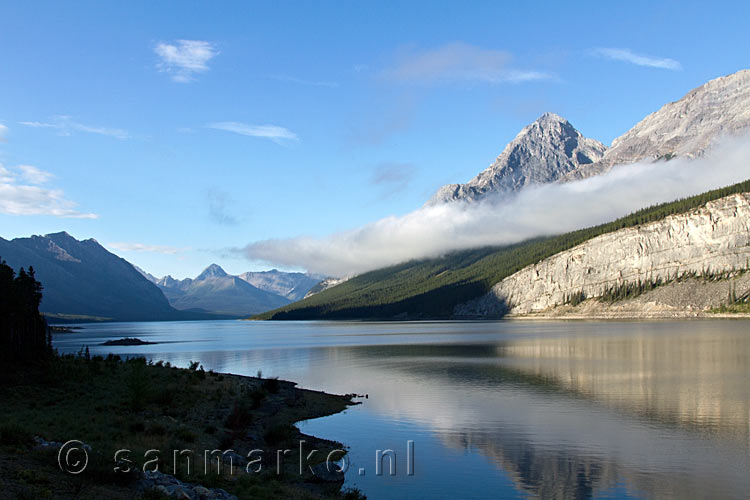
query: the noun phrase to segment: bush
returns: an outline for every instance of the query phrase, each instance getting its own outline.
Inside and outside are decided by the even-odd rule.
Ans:
[[[286,425],[276,425],[267,430],[264,434],[264,438],[268,445],[276,445],[281,443],[290,438],[292,434],[292,430],[290,426]]]
[[[30,445],[33,441],[33,436],[29,431],[15,422],[7,422],[0,425],[0,444],[7,445]]]
[[[236,431],[246,428],[252,422],[252,415],[246,402],[244,400],[235,402],[234,406],[227,418],[224,425],[229,429]]]
[[[274,378],[264,379],[262,383],[263,388],[270,393],[275,394],[279,392],[280,386],[278,377],[272,377]]]
[[[192,431],[186,428],[182,427],[177,429],[175,433],[175,437],[179,440],[188,443],[193,443],[197,440],[197,435]]]
[[[146,373],[146,366],[145,362],[129,362],[130,366],[130,372],[127,378],[126,383],[127,392],[130,406],[133,411],[140,411],[144,409],[147,398],[150,391],[150,382]]]

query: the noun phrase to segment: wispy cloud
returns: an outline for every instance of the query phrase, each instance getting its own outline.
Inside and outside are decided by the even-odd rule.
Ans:
[[[339,88],[339,83],[333,81],[317,80],[311,80],[305,79],[284,75],[268,75],[268,78],[278,81],[297,84],[307,86],[312,86],[332,88]]]
[[[592,49],[591,53],[596,56],[612,60],[626,62],[640,66],[672,70],[681,70],[682,66],[680,62],[676,60],[668,58],[656,57],[635,53],[629,49],[625,48],[598,48]]]
[[[387,217],[355,229],[320,238],[302,237],[254,242],[238,251],[252,261],[262,261],[278,266],[295,267],[330,276],[346,276],[415,259],[439,256],[455,250],[486,246],[511,244],[533,237],[555,234],[603,223],[647,206],[696,194],[750,178],[750,143],[746,137],[732,140],[701,158],[693,160],[679,158],[666,162],[632,164],[616,167],[611,172],[585,180],[563,184],[550,184],[523,189],[517,196],[489,198],[477,203],[450,203],[424,207],[403,216]]]
[[[17,167],[20,172],[24,180],[29,183],[34,185],[38,185],[46,183],[55,177],[52,173],[40,169],[34,166],[28,165],[21,165]]]
[[[141,252],[158,253],[170,255],[175,255],[187,249],[163,245],[155,245],[138,243],[122,242],[114,242],[107,245],[109,247],[120,251]]]
[[[203,73],[209,70],[207,63],[219,53],[214,43],[197,40],[177,40],[172,43],[160,42],[153,48],[159,59],[158,68],[162,71],[170,74],[175,82],[186,83],[194,80],[194,74]]]
[[[206,191],[206,197],[208,204],[209,217],[218,224],[225,225],[236,225],[240,222],[237,217],[231,214],[231,208],[234,202],[230,195],[225,191],[218,188],[212,188]]]
[[[0,124],[0,142],[5,142],[8,131],[8,127],[1,123]]]
[[[77,211],[75,203],[67,199],[62,190],[40,186],[53,178],[53,174],[29,165],[23,165],[11,170],[0,165],[0,213],[11,215],[46,215],[69,218],[97,219],[99,215]]]
[[[75,132],[81,132],[107,136],[123,140],[130,137],[127,131],[121,129],[87,125],[74,121],[70,116],[62,115],[53,116],[51,122],[27,121],[18,122],[23,125],[34,128],[45,128],[57,130],[60,135],[67,136],[71,135]]]
[[[289,140],[294,141],[298,140],[298,136],[287,128],[275,125],[256,125],[237,122],[217,122],[208,124],[207,127],[213,129],[227,131],[246,136],[270,139],[278,143]]]
[[[542,71],[515,68],[511,66],[512,55],[505,51],[486,49],[461,42],[453,42],[433,49],[420,51],[412,49],[402,50],[398,63],[382,71],[381,76],[387,79],[404,83],[419,83],[423,84],[463,82],[479,82],[492,84],[505,83],[517,83],[550,79],[554,76]]]
[[[416,172],[416,168],[413,164],[409,163],[388,162],[378,164],[374,166],[370,181],[373,185],[381,188],[383,191],[381,198],[386,198],[404,190],[408,187]]]

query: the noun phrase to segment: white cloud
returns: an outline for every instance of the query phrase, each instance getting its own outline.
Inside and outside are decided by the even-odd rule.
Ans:
[[[538,236],[555,234],[603,223],[650,205],[672,200],[750,179],[750,140],[726,141],[723,146],[697,160],[677,159],[666,162],[635,164],[617,167],[607,174],[567,184],[553,184],[524,189],[515,197],[488,200],[477,203],[454,203],[425,207],[400,217],[387,217],[362,227],[321,238],[303,237],[261,241],[249,244],[240,251],[248,258],[286,267],[300,267],[312,272],[333,276],[347,276],[415,259],[439,256],[451,251],[484,246],[510,244]]]
[[[122,251],[141,252],[158,253],[172,255],[178,254],[186,249],[184,249],[162,245],[154,245],[138,243],[120,242],[115,242],[107,244],[107,246],[114,249]]]
[[[633,53],[630,49],[622,48],[598,48],[591,51],[594,55],[612,60],[627,62],[635,65],[656,68],[672,70],[682,70],[682,65],[678,61],[668,58],[655,57]]]
[[[160,58],[158,66],[162,71],[169,73],[174,81],[184,83],[194,80],[194,75],[205,72],[209,70],[207,63],[219,53],[214,43],[197,40],[178,40],[173,43],[160,42],[154,47],[154,51]]]
[[[1,164],[0,165],[0,183],[10,183],[15,181],[15,175],[14,175],[6,168]]]
[[[65,198],[63,190],[46,188],[38,185],[46,182],[55,176],[50,173],[29,165],[23,165],[11,170],[0,165],[0,213],[11,215],[46,215],[70,218],[96,219],[99,215],[77,211],[75,203]],[[28,184],[19,183],[19,176],[23,180]]]
[[[271,139],[279,143],[284,140],[298,140],[298,136],[294,133],[284,127],[273,125],[255,125],[236,122],[218,122],[209,124],[206,126],[213,129],[227,131],[246,136]]]
[[[400,82],[410,82],[427,84],[434,83],[449,83],[459,81],[473,81],[493,84],[502,83],[517,83],[554,78],[549,73],[533,70],[523,70],[510,67],[512,57],[508,52],[478,47],[461,42],[453,42],[430,50],[420,51],[408,50],[403,52],[396,65],[383,71],[382,76],[388,79]]]
[[[119,139],[127,139],[130,137],[127,131],[120,129],[86,125],[72,120],[70,116],[58,115],[53,117],[51,122],[25,121],[19,123],[26,126],[34,128],[48,128],[57,130],[60,135],[66,136],[71,135],[75,132],[81,132],[90,133],[112,137]]]
[[[54,174],[45,171],[33,166],[29,165],[20,165],[16,168],[21,172],[21,174],[24,180],[29,183],[35,185],[43,184],[54,178]]]
[[[0,124],[0,142],[5,142],[8,131],[8,127],[1,123]]]

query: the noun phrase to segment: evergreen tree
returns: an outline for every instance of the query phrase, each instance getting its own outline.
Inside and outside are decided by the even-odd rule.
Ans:
[[[46,322],[39,312],[39,307],[42,297],[42,285],[36,279],[33,267],[29,267],[28,272],[21,267],[17,275],[11,267],[0,258],[0,358],[4,363],[21,362],[37,359],[45,356],[51,352],[49,331]]]

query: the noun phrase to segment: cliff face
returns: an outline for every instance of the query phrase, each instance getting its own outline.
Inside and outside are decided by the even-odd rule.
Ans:
[[[623,229],[594,238],[578,246],[545,259],[506,278],[497,284],[484,296],[456,307],[455,316],[492,317],[505,313],[524,314],[542,311],[564,303],[565,296],[583,291],[588,298],[602,295],[606,289],[619,284],[659,278],[667,280],[685,272],[724,271],[746,268],[750,258],[750,193],[744,193],[709,202],[703,207],[686,214],[670,216],[663,220],[638,227]]]

